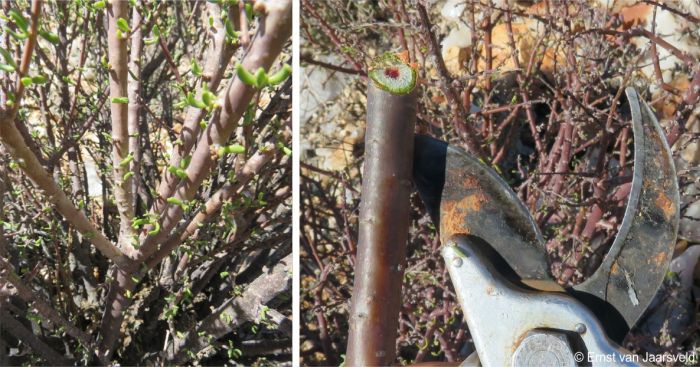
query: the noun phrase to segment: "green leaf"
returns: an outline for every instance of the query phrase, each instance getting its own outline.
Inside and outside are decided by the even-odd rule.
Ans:
[[[183,202],[180,200],[174,197],[171,197],[166,200],[166,201],[171,204],[178,205],[183,205]]]
[[[29,23],[25,17],[19,12],[13,9],[8,12],[10,16],[14,21],[20,29],[22,29],[25,33],[28,31]]]
[[[125,174],[124,173],[123,180],[124,181],[126,181],[127,180],[134,175],[134,172],[130,171]]]
[[[13,65],[4,64],[0,64],[0,70],[10,73],[15,71],[15,67],[11,66]]]
[[[73,81],[70,77],[66,76],[62,76],[62,80],[66,83],[72,85],[76,85],[75,81]]]
[[[226,271],[224,271],[219,274],[221,279],[223,279],[229,276],[230,273]]]
[[[202,75],[202,70],[201,68],[196,61],[196,60],[193,59],[191,63],[191,69],[194,75],[199,77],[200,76]]]
[[[215,95],[208,90],[207,89],[203,89],[202,94],[202,101],[209,109],[213,109],[216,97]]]
[[[188,205],[182,201],[174,197],[171,197],[166,200],[166,201],[171,204],[180,206],[183,210],[187,210],[188,209]]]
[[[112,104],[113,103],[124,104],[128,104],[129,102],[129,101],[128,97],[115,97],[111,99]]]
[[[31,78],[33,83],[38,84],[44,84],[47,82],[47,78],[44,76],[42,75],[38,75]]]
[[[188,177],[184,169],[172,166],[171,165],[168,169],[169,172],[177,176],[182,179],[186,179]]]
[[[100,0],[93,3],[92,6],[95,9],[103,9],[106,7],[106,3],[104,0]]]
[[[4,30],[8,33],[14,38],[18,40],[25,40],[28,36],[29,35],[25,32],[16,32],[12,30],[7,27],[3,27]]]
[[[10,53],[10,52],[3,48],[0,48],[0,53],[8,65],[12,66],[13,68],[13,72],[17,67],[17,65],[13,57]]]
[[[207,105],[201,101],[197,100],[194,95],[192,91],[187,94],[187,103],[191,106],[198,108],[203,109],[207,107]]]
[[[245,152],[245,147],[241,145],[237,144],[232,144],[234,145],[224,146],[220,148],[219,147],[218,154],[219,156],[223,156],[227,154],[240,154]]]
[[[133,161],[134,159],[134,157],[130,152],[129,155],[126,157],[119,163],[120,167],[125,167],[129,165],[129,163]]]
[[[271,76],[268,77],[268,79],[269,85],[274,86],[279,84],[286,80],[291,74],[292,70],[291,66],[288,64],[284,64],[284,65],[281,70]]]
[[[239,63],[237,63],[235,67],[236,69],[237,74],[239,78],[244,84],[252,86],[256,86],[256,79],[254,75],[249,72]]]
[[[23,77],[20,79],[22,84],[26,87],[31,86],[32,84],[32,78],[27,76],[28,77]]]
[[[182,169],[186,169],[189,165],[191,161],[192,157],[191,155],[186,155],[188,156],[183,157],[180,162],[180,168]]]
[[[123,18],[119,18],[116,23],[118,29],[124,33],[128,33],[130,30],[128,24],[128,22]]]
[[[144,39],[144,44],[147,45],[151,45],[157,43],[159,39],[159,37],[150,37],[152,38],[148,38]]]
[[[187,102],[186,98],[185,100],[182,100],[174,104],[173,106],[178,109],[181,109],[188,105]]]
[[[143,218],[134,218],[132,221],[132,228],[137,229],[141,227],[143,225],[147,223],[149,223],[147,219]]]
[[[246,1],[244,8],[249,22],[251,22],[253,19],[253,8],[251,3],[247,2]]]
[[[226,33],[230,43],[234,43],[238,41],[239,37],[239,32],[235,31],[231,22],[227,17],[224,21]]]
[[[53,44],[57,44],[61,41],[60,40],[59,36],[53,33],[46,31],[41,30],[38,32],[40,36]]]
[[[161,228],[159,223],[158,222],[154,222],[156,223],[153,223],[154,227],[155,228],[147,233],[152,236],[154,235],[157,235],[160,231]]]
[[[260,89],[268,85],[269,80],[267,75],[265,71],[261,66],[256,72],[255,77],[255,84],[258,89]]]
[[[103,55],[100,60],[100,62],[103,68],[108,69],[110,69],[110,65],[111,66],[108,61],[107,57]]]

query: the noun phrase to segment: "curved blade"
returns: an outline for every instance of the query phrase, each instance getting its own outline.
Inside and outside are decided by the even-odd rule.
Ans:
[[[675,168],[669,146],[656,118],[645,102],[641,101],[636,91],[629,87],[626,92],[631,107],[634,138],[634,171],[631,191],[623,220],[614,242],[602,263],[593,275],[584,282],[574,287],[575,292],[586,293],[614,307],[624,319],[628,328],[634,325],[645,310],[658,290],[668,269],[676,239],[679,220],[679,194]]]
[[[543,239],[535,222],[524,205],[503,179],[492,169],[462,150],[449,146],[446,151],[445,178],[440,207],[440,235],[445,241],[455,235],[470,235],[478,237],[491,246],[508,264],[521,280],[550,280]]]
[[[675,170],[670,150],[657,120],[649,108],[631,87],[627,93],[632,112],[635,154],[632,189],[621,226],[611,248],[600,267],[588,280],[566,291],[590,308],[605,326],[610,337],[619,342],[644,312],[660,286],[670,263],[679,221],[679,196]],[[544,241],[531,215],[507,184],[495,171],[462,150],[428,137],[418,136],[415,143],[414,179],[421,197],[435,221],[439,210],[440,237],[445,241],[455,235],[472,235],[480,238],[500,255],[521,280],[551,280],[545,256]]]

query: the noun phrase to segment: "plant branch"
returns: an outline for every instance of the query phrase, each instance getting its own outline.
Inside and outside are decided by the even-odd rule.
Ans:
[[[350,321],[346,365],[351,366],[365,366],[388,365],[395,363],[396,340],[403,274],[405,263],[409,224],[414,128],[416,117],[416,91],[403,95],[397,95],[381,89],[371,81],[367,97],[367,127],[365,139],[366,146],[359,225],[359,235]]]
[[[239,326],[246,322],[258,320],[263,306],[291,288],[292,254],[285,257],[274,267],[251,282],[241,296],[236,296],[227,300],[199,324],[196,329],[187,333],[183,339],[176,339],[166,348],[165,355],[169,363],[184,364],[188,357],[185,350],[199,350],[210,343],[210,338],[217,339],[232,331],[234,327]],[[291,328],[288,318],[279,319],[278,327],[285,328]]]
[[[112,145],[113,187],[116,204],[120,219],[120,226],[118,244],[120,248],[128,254],[133,253],[134,247],[132,241],[137,235],[131,226],[131,222],[134,216],[132,184],[133,178],[127,174],[133,157],[129,151],[129,130],[128,111],[129,104],[137,101],[129,101],[128,105],[119,99],[128,98],[127,33],[119,29],[117,22],[128,20],[128,1],[113,1],[108,12],[108,27],[107,31],[108,43],[108,49],[111,108],[112,134]]]

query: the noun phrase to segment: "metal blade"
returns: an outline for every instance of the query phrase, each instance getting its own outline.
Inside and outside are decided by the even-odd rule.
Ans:
[[[626,93],[631,107],[634,138],[634,169],[632,187],[624,218],[614,242],[599,268],[589,279],[574,287],[575,292],[586,293],[612,306],[623,316],[628,328],[633,326],[645,310],[658,290],[667,271],[675,244],[679,220],[679,194],[676,174],[670,148],[656,118],[646,103],[640,99],[634,88],[627,88]]]
[[[634,169],[631,192],[622,223],[611,248],[598,269],[588,280],[567,291],[593,311],[603,324],[610,337],[619,342],[644,312],[661,285],[671,259],[679,221],[679,199],[678,186],[671,152],[656,118],[634,89],[628,88],[626,92],[632,112],[634,140]],[[529,212],[503,179],[492,169],[462,150],[430,138],[416,137],[417,165],[414,169],[414,177],[420,193],[434,218],[438,202],[440,207],[439,222],[441,238],[446,241],[456,235],[470,235],[482,239],[484,245],[492,248],[494,255],[502,258],[520,280],[535,280],[552,281],[545,255],[544,240]],[[441,171],[444,167],[444,177],[433,174],[436,169]],[[535,288],[544,289],[544,285]]]
[[[539,230],[527,209],[508,185],[495,171],[459,148],[449,146],[446,151],[445,179],[440,208],[440,235],[444,242],[456,235],[469,235],[478,237],[493,248],[507,263],[520,279],[533,280],[551,280],[545,255],[544,242]]]

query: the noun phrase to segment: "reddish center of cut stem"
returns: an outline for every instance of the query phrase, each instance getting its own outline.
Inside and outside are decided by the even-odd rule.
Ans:
[[[385,76],[386,76],[393,79],[397,79],[399,76],[399,70],[396,68],[386,68],[384,71]]]

